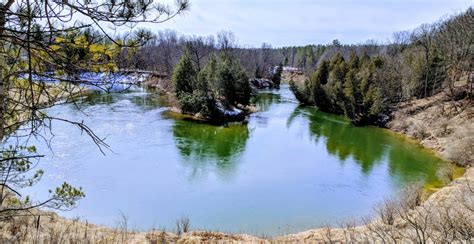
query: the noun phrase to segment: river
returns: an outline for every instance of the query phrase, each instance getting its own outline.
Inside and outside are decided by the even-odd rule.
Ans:
[[[418,180],[433,184],[437,183],[436,172],[442,161],[418,145],[382,129],[373,127],[354,127],[344,118],[320,112],[313,108],[300,107],[286,84],[278,91],[262,92],[252,100],[260,111],[249,116],[248,123],[230,124],[226,126],[215,126],[173,118],[158,95],[139,89],[123,93],[102,94],[97,93],[78,99],[77,105],[69,104],[56,106],[47,110],[48,114],[87,123],[99,137],[105,137],[111,149],[102,155],[90,138],[70,124],[55,121],[52,126],[51,150],[40,139],[31,141],[45,157],[38,166],[46,171],[43,180],[25,192],[35,198],[46,198],[48,189],[53,189],[64,181],[83,188],[86,196],[74,210],[59,213],[66,217],[86,219],[91,223],[115,227],[122,213],[128,217],[128,227],[139,230],[160,229],[173,230],[175,221],[184,215],[190,219],[191,228],[261,235],[277,235],[305,230],[329,224],[335,225],[344,220],[354,218],[359,219],[372,213],[374,204],[393,196],[405,185]]]

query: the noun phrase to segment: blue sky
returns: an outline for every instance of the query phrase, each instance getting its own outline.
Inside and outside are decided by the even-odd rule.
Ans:
[[[189,12],[161,25],[146,26],[154,30],[161,29],[174,29],[183,34],[200,35],[211,35],[223,30],[230,30],[234,32],[241,45],[259,46],[264,42],[277,46],[301,45],[310,44],[325,44],[330,42],[334,39],[338,39],[343,43],[362,43],[370,39],[385,42],[391,38],[393,32],[415,28],[423,23],[431,23],[444,16],[465,10],[474,3],[473,0],[321,0],[191,0],[191,8]]]

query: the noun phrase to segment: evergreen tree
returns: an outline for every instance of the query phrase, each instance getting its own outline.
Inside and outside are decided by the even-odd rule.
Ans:
[[[283,64],[280,63],[277,67],[274,74],[273,73],[272,80],[276,88],[279,89],[281,83],[281,79],[283,70]]]
[[[379,76],[379,71],[383,68],[384,60],[379,57],[370,58],[367,54],[360,58],[353,52],[347,63],[339,52],[330,61],[326,60],[321,62],[309,81],[307,81],[303,87],[298,87],[294,82],[290,83],[291,89],[299,101],[304,104],[314,105],[318,106],[321,110],[338,114],[344,114],[356,124],[365,124],[376,123],[387,107],[382,86],[386,81],[383,76]]]
[[[174,91],[178,105],[183,113],[192,114],[199,114],[204,117],[211,118],[222,118],[223,114],[217,107],[217,103],[220,103],[226,107],[242,105],[249,105],[251,93],[250,85],[246,74],[239,62],[232,62],[227,56],[223,56],[218,60],[216,56],[211,56],[209,61],[202,70],[198,74],[187,52],[185,52],[175,69],[172,80]]]
[[[360,60],[358,56],[355,52],[351,52],[350,59],[349,58],[348,68],[351,69],[358,69],[360,64]]]
[[[174,71],[172,79],[175,94],[179,107],[183,113],[192,114],[200,114],[203,116],[211,116],[215,109],[214,106],[212,97],[210,94],[206,75],[203,72],[198,75],[192,62],[187,52],[185,52]]]
[[[313,104],[310,98],[309,88],[308,90],[307,88],[309,85],[309,81],[305,81],[304,87],[302,88],[301,88],[292,80],[291,79],[289,83],[290,87],[291,92],[292,91],[296,98],[299,102],[305,105],[311,105]]]
[[[235,86],[235,78],[233,72],[232,65],[230,59],[226,58],[227,57],[222,57],[219,65],[218,72],[219,90],[220,98],[224,105],[227,106],[233,105],[236,99],[235,96],[236,96],[235,91],[236,91]]]
[[[310,84],[310,95],[312,100],[315,104],[317,106],[321,108],[327,108],[329,104],[326,94],[324,90],[324,85],[327,84],[329,76],[329,61],[326,60],[321,62],[316,71],[311,77]]]
[[[241,62],[234,62],[233,65],[233,70],[235,86],[235,98],[234,105],[240,104],[243,105],[249,105],[250,101],[251,93],[251,89],[248,77],[246,73],[240,63]]]
[[[359,113],[360,99],[358,87],[357,74],[357,70],[353,68],[350,68],[346,76],[343,88],[344,96],[344,112],[347,116],[351,118],[352,117],[358,116]]]
[[[210,91],[213,95],[214,97],[218,97],[219,96],[218,91],[219,87],[218,72],[218,61],[216,55],[212,54],[208,62],[199,75],[201,80],[206,81]]]
[[[344,59],[340,53],[338,53],[332,58],[330,65],[330,69],[328,83],[324,87],[325,92],[329,101],[330,106],[329,111],[339,114],[343,113],[343,109],[344,105],[341,99],[344,96],[343,91],[343,85],[345,78],[347,70],[347,65]]]
[[[174,89],[175,94],[177,95],[178,99],[181,95],[186,93],[189,94],[193,92],[193,87],[196,82],[197,76],[196,70],[194,69],[193,64],[187,52],[185,52],[176,66],[172,78],[172,82]]]

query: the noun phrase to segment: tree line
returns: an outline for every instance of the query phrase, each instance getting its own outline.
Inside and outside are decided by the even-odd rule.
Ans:
[[[115,60],[119,68],[153,70],[171,76],[182,55],[186,52],[189,57],[197,68],[202,68],[211,58],[212,54],[223,52],[229,58],[233,60],[238,60],[246,73],[248,77],[263,78],[267,78],[271,79],[273,74],[272,69],[277,65],[284,62],[283,56],[276,55],[276,49],[264,42],[260,48],[239,46],[237,39],[234,33],[230,31],[223,31],[219,32],[215,35],[205,36],[191,36],[181,35],[177,32],[173,30],[161,30],[154,33],[153,30],[141,30],[147,33],[150,38],[144,45],[134,52],[130,49],[126,48],[117,56]]]
[[[136,32],[142,34],[134,36],[141,36],[145,35],[149,38],[146,43],[138,51],[132,52],[128,49],[123,49],[121,54],[117,57],[116,62],[120,68],[132,68],[158,71],[164,74],[172,74],[174,68],[183,54],[185,49],[189,52],[193,61],[199,66],[203,63],[207,62],[211,54],[225,48],[227,53],[234,59],[238,59],[246,71],[249,77],[262,78],[271,78],[272,74],[272,68],[278,65],[294,67],[304,71],[308,71],[314,69],[319,61],[332,56],[339,51],[347,52],[356,49],[360,52],[367,52],[370,56],[384,48],[372,42],[360,45],[343,45],[337,39],[329,44],[325,44],[285,47],[273,47],[269,44],[264,42],[260,47],[242,46],[237,43],[237,39],[234,33],[230,31],[223,31],[219,32],[215,35],[203,36],[193,36],[181,35],[177,31],[168,29],[156,31],[143,29]],[[121,38],[126,40],[126,37]]]

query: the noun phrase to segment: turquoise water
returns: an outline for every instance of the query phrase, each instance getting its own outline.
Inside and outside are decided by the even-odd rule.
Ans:
[[[393,196],[403,186],[414,181],[436,182],[436,169],[442,161],[420,147],[382,129],[371,127],[354,127],[343,118],[319,112],[314,108],[301,108],[285,84],[280,91],[260,93],[253,101],[261,111],[251,115],[246,123],[215,126],[177,119],[167,114],[167,109],[157,95],[140,90],[117,94],[94,94],[79,100],[77,105],[60,105],[47,110],[48,114],[85,122],[101,137],[105,137],[112,150],[102,155],[89,138],[70,124],[53,122],[51,151],[43,143],[32,141],[45,156],[39,166],[46,171],[43,180],[27,193],[37,198],[47,197],[47,191],[66,181],[85,190],[86,196],[75,209],[60,214],[64,216],[85,218],[91,223],[116,226],[122,211],[128,218],[130,227],[142,230],[157,228],[173,230],[175,221],[182,216],[190,217],[191,228],[255,234],[275,235],[306,230],[328,224],[334,225],[348,218],[359,218],[371,214],[373,205],[385,198]]]

